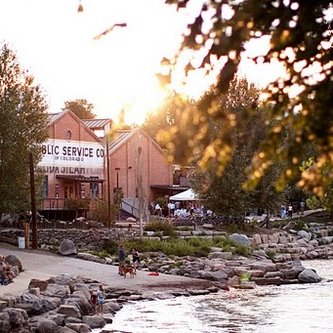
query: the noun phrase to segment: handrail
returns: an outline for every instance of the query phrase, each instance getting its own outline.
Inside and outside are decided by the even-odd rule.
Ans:
[[[127,209],[124,209],[127,212],[136,217],[139,217],[139,213],[140,213],[139,209],[132,205],[122,199],[121,202],[121,208],[123,209],[123,205],[128,206],[130,210],[129,212]]]

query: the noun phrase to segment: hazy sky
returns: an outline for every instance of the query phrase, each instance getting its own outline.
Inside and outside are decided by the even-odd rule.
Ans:
[[[114,115],[125,105],[135,104],[136,108],[148,108],[156,104],[159,97],[158,87],[154,74],[158,67],[163,54],[169,54],[175,50],[183,26],[175,14],[175,9],[165,5],[160,0],[111,0],[81,1],[85,12],[77,14],[79,0],[0,0],[0,41],[5,41],[17,53],[20,64],[32,74],[45,91],[51,112],[59,112],[64,105],[65,101],[84,98],[94,105],[98,117],[109,117]],[[128,27],[115,29],[110,33],[97,41],[92,38],[116,23],[126,22]]]
[[[164,0],[81,0],[85,11],[79,15],[77,11],[79,0],[0,0],[0,41],[6,42],[17,54],[21,65],[31,73],[43,88],[49,105],[49,112],[59,112],[67,100],[86,99],[95,106],[94,111],[98,117],[114,117],[124,107],[129,110],[129,117],[133,122],[142,120],[143,114],[157,105],[163,99],[155,75],[163,56],[173,54],[181,39],[181,33],[184,29],[186,20],[176,12],[175,8],[164,4]],[[101,33],[114,24],[124,22],[128,25],[124,28],[116,28],[110,33],[98,40],[94,40],[95,36]],[[270,71],[259,71],[252,69],[250,63],[245,66],[250,79],[263,75],[268,75]],[[191,87],[200,91],[205,84],[204,80],[196,79],[196,87]]]

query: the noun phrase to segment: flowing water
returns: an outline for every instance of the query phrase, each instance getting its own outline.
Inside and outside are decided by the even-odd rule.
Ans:
[[[272,333],[290,332],[295,333],[326,333],[333,332],[333,282],[326,282],[314,284],[304,284],[258,287],[253,290],[245,290],[221,291],[216,294],[211,294],[203,296],[181,297],[165,300],[136,302],[127,304],[116,315],[113,323],[106,327],[127,332],[144,333],[159,332],[188,333],[186,332],[203,333],[231,332],[247,333],[251,332]],[[333,261],[318,261],[306,261],[302,264],[308,268],[315,268],[322,278],[333,279]]]

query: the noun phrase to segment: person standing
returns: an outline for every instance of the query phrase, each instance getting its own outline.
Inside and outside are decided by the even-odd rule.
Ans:
[[[136,271],[137,268],[140,263],[140,259],[139,252],[134,248],[133,247],[132,254],[132,259],[135,271]]]
[[[159,203],[156,203],[154,210],[154,215],[162,216],[162,209]]]
[[[304,215],[305,206],[305,202],[302,200],[300,203],[300,211],[301,215]]]
[[[170,210],[171,217],[173,217],[175,212],[175,204],[176,203],[172,202],[171,201]]]
[[[103,312],[103,306],[105,302],[105,296],[104,289],[102,285],[99,285],[99,287],[96,293],[97,299],[97,314],[102,314]]]
[[[293,208],[291,202],[288,207],[288,216],[291,220],[293,213]]]
[[[126,255],[125,251],[123,247],[123,244],[120,244],[118,251],[118,257],[119,263],[118,274],[123,275],[124,275],[123,270],[123,268],[125,264]]]
[[[283,220],[286,216],[286,210],[285,205],[282,205],[281,208],[280,215]]]
[[[94,313],[97,313],[97,292],[93,290],[90,290],[90,302],[92,306]]]

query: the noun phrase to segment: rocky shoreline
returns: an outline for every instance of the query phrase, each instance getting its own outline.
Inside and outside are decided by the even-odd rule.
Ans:
[[[46,280],[31,279],[26,291],[17,295],[7,294],[0,296],[0,331],[5,333],[46,332],[64,333],[71,332],[89,332],[93,329],[100,328],[111,322],[114,315],[127,302],[169,298],[179,296],[203,295],[233,288],[251,289],[258,285],[276,285],[302,283],[314,283],[323,280],[313,269],[303,267],[301,260],[314,259],[333,259],[333,241],[331,225],[309,224],[306,230],[272,230],[268,233],[259,233],[248,236],[241,234],[233,234],[228,237],[251,248],[251,255],[247,257],[236,255],[231,252],[226,252],[219,248],[211,248],[208,257],[168,257],[161,253],[143,253],[140,269],[141,271],[162,273],[172,275],[181,275],[197,279],[197,283],[188,284],[152,282],[150,286],[141,290],[132,290],[128,288],[116,288],[105,284],[106,302],[103,316],[96,316],[90,301],[90,290],[95,290],[100,282],[92,279],[62,275],[53,276]],[[107,230],[90,230],[82,231],[69,230],[43,230],[43,245],[49,240],[52,247],[64,255],[72,255],[81,259],[107,264],[116,264],[112,257],[101,258],[88,252],[92,248],[97,248],[103,240],[108,240],[111,233],[116,240],[120,235]],[[14,274],[19,274],[23,267],[18,257],[8,255],[6,259],[10,264]],[[178,237],[199,237],[191,231],[180,231]],[[214,231],[208,229],[205,233],[201,232],[200,237],[213,237],[217,235]],[[137,237],[135,230],[129,237]],[[84,239],[89,246],[84,247]],[[152,234],[148,237],[158,237]],[[125,231],[120,231],[122,236]],[[113,332],[104,330],[101,332]]]
[[[16,295],[6,294],[0,296],[0,331],[4,333],[59,333],[90,332],[94,329],[100,329],[104,333],[116,332],[112,329],[102,328],[107,324],[112,323],[115,314],[128,302],[146,301],[172,298],[180,296],[190,296],[205,295],[218,292],[222,289],[230,290],[231,286],[235,288],[253,288],[258,281],[251,279],[256,277],[255,273],[250,280],[230,278],[227,286],[224,282],[197,279],[197,283],[186,284],[182,283],[170,284],[157,283],[142,291],[125,288],[116,288],[104,283],[106,298],[102,315],[97,315],[90,301],[90,291],[98,289],[100,282],[95,280],[79,276],[75,277],[63,274],[53,276],[46,280],[32,279],[27,287],[27,290]],[[296,283],[304,282],[299,276],[306,271],[299,263],[291,266],[288,270],[289,278]],[[266,274],[273,274],[272,279],[277,279],[273,266],[254,264],[252,272],[259,272],[265,267]],[[15,268],[17,273],[22,265],[17,257],[11,255],[9,259]],[[237,261],[228,267],[236,270],[235,265]],[[299,279],[292,279],[297,275]]]
[[[94,329],[101,329],[107,324],[112,323],[114,315],[121,309],[126,302],[146,301],[171,298],[179,296],[189,296],[204,295],[218,292],[219,288],[206,281],[199,280],[195,283],[189,285],[179,284],[163,285],[151,286],[150,290],[137,291],[126,288],[116,288],[104,283],[103,284],[106,296],[102,314],[98,315],[90,301],[92,291],[96,291],[101,282],[92,279],[79,276],[74,277],[69,275],[60,274],[45,280],[37,279],[31,279],[26,291],[16,294],[6,293],[0,296],[0,332],[5,333],[57,333],[90,332]],[[15,255],[10,255],[7,260],[12,262],[12,270],[18,272],[23,269],[20,261]],[[103,328],[102,333],[114,332],[112,329]],[[168,291],[157,291],[167,289]]]

